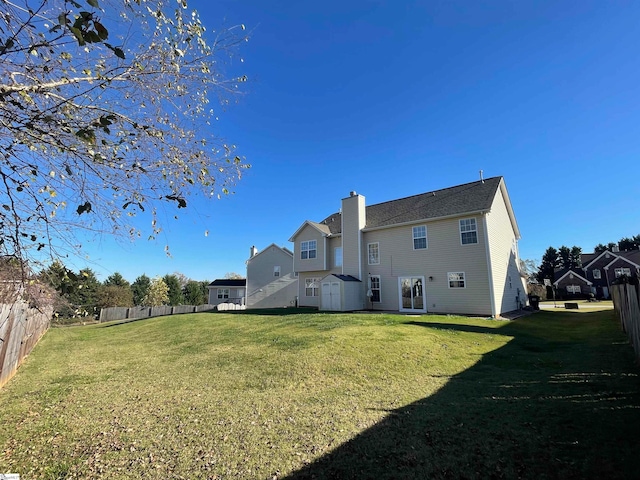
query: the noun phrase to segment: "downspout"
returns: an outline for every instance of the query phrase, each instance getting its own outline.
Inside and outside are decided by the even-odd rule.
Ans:
[[[486,257],[488,273],[489,291],[490,296],[491,310],[492,318],[496,318],[495,292],[494,292],[492,268],[488,234],[487,221],[487,214],[483,212],[483,222],[484,236],[486,252]]]

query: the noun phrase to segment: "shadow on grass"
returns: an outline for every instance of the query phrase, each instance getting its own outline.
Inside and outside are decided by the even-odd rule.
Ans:
[[[592,313],[543,313],[511,322],[499,328],[486,328],[442,322],[438,323],[414,321],[406,323],[416,328],[441,329],[513,337],[505,346],[486,354],[472,367],[452,377],[437,393],[401,408],[389,411],[385,419],[316,461],[285,478],[291,479],[405,478],[638,478],[637,459],[640,448],[640,380],[631,348],[618,330],[612,312]]]

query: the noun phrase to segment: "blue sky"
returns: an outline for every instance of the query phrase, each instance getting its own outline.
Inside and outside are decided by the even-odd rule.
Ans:
[[[212,201],[193,200],[187,213],[165,223],[165,231],[156,241],[118,242],[106,237],[85,243],[88,258],[68,263],[72,267],[90,266],[103,279],[116,270],[132,281],[142,273],[152,276],[180,272],[196,280],[212,280],[231,272],[243,273],[251,244],[261,249],[272,243],[292,248],[288,238],[306,219],[319,221],[340,208],[340,200],[355,189],[371,204],[478,180],[481,169],[486,177],[504,176],[521,232],[520,257],[539,260],[548,246],[579,245],[586,252],[603,243],[640,233],[640,161],[640,2],[539,1],[335,1],[313,2],[276,1],[190,0],[210,30],[243,23],[252,36],[229,69],[250,77],[237,103],[221,114],[216,133],[233,143],[252,166],[230,196]],[[168,243],[172,255],[169,259],[163,250]]]

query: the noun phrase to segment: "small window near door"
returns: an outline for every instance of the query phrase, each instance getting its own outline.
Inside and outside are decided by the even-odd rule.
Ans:
[[[274,266],[274,277],[279,277],[281,272],[280,267],[281,266]]]

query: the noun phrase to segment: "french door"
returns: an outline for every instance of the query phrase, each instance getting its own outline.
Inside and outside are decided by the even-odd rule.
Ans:
[[[399,310],[402,312],[415,312],[426,313],[426,304],[424,292],[424,276],[412,276],[410,277],[399,277]]]

